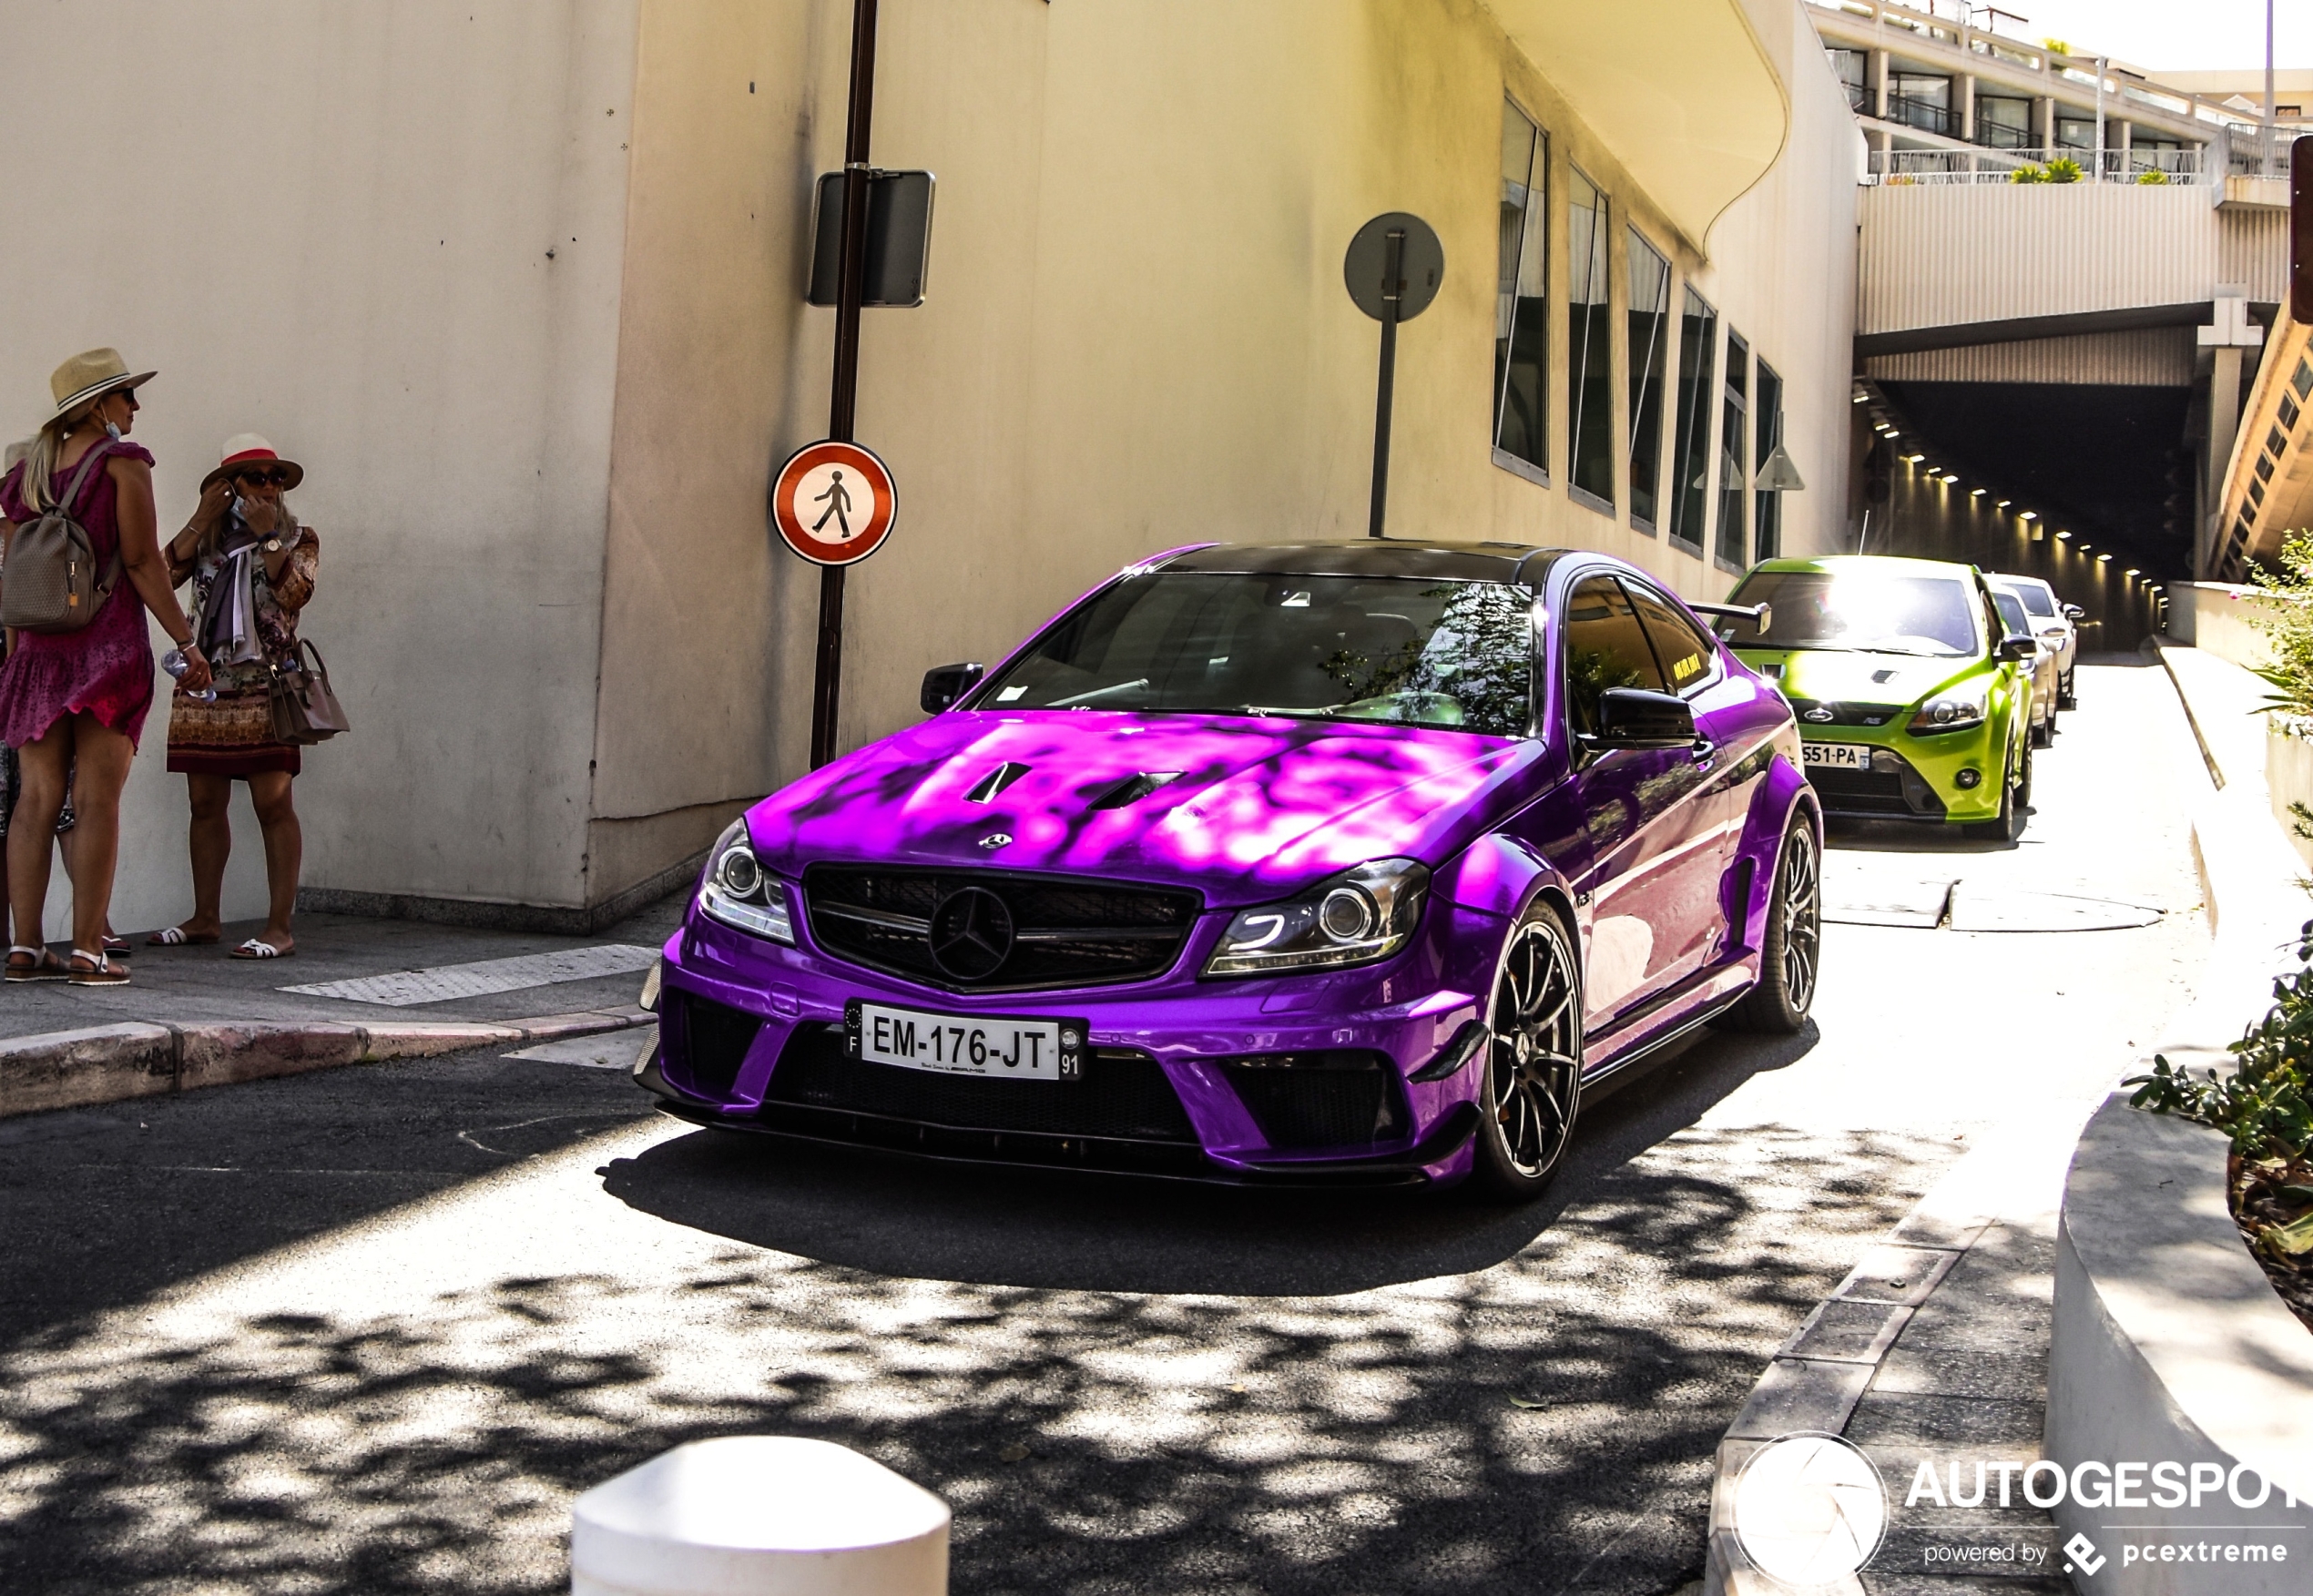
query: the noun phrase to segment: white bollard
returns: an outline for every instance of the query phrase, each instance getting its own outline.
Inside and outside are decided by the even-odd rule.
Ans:
[[[584,1492],[574,1505],[572,1596],[945,1596],[951,1513],[941,1499],[864,1456],[832,1442],[790,1437],[729,1437],[686,1444]]]

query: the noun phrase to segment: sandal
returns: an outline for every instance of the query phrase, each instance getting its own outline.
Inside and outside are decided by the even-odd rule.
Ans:
[[[17,945],[11,946],[6,956],[5,978],[7,982],[43,982],[66,980],[69,972],[64,961],[47,949]],[[17,961],[19,955],[26,956],[30,961],[20,965]]]
[[[146,940],[148,947],[171,947],[214,944],[220,940],[219,935],[213,933],[195,935],[186,932],[181,927],[168,926],[149,935]]]
[[[126,955],[131,950],[128,940],[107,932],[102,939],[103,950],[107,953]]]
[[[94,952],[75,949],[72,953],[66,979],[72,985],[96,987],[123,986],[130,983],[130,972],[127,967],[114,964],[108,953],[101,951]]]
[[[270,960],[295,956],[295,947],[284,949],[251,937],[230,951],[229,957],[243,960]]]

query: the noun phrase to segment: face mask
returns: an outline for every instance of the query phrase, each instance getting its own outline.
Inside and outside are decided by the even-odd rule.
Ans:
[[[124,435],[117,424],[107,422],[104,429],[111,440],[117,442],[124,441]]]

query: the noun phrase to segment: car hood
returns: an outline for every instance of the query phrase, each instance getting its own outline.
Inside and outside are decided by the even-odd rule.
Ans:
[[[748,814],[752,840],[766,866],[791,878],[818,860],[1043,870],[1194,887],[1215,907],[1269,901],[1328,874],[1382,857],[1412,857],[1438,866],[1482,830],[1520,771],[1535,768],[1544,745],[1442,729],[1234,717],[1146,716],[1081,711],[993,713],[952,711],[860,750],[767,798]]]
[[[1908,707],[1982,669],[1987,662],[1979,657],[1941,658],[1819,649],[1769,650],[1737,649],[1738,656],[1776,685],[1788,699]]]

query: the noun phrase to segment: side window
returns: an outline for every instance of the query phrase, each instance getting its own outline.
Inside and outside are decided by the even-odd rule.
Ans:
[[[1676,609],[1643,585],[1625,584],[1673,691],[1688,696],[1717,681],[1720,672],[1717,650],[1710,639],[1693,626]]]
[[[1665,691],[1666,683],[1637,615],[1620,585],[1611,575],[1600,574],[1583,579],[1567,600],[1563,646],[1570,728],[1578,736],[1596,735],[1600,695],[1609,687],[1631,687]]]

